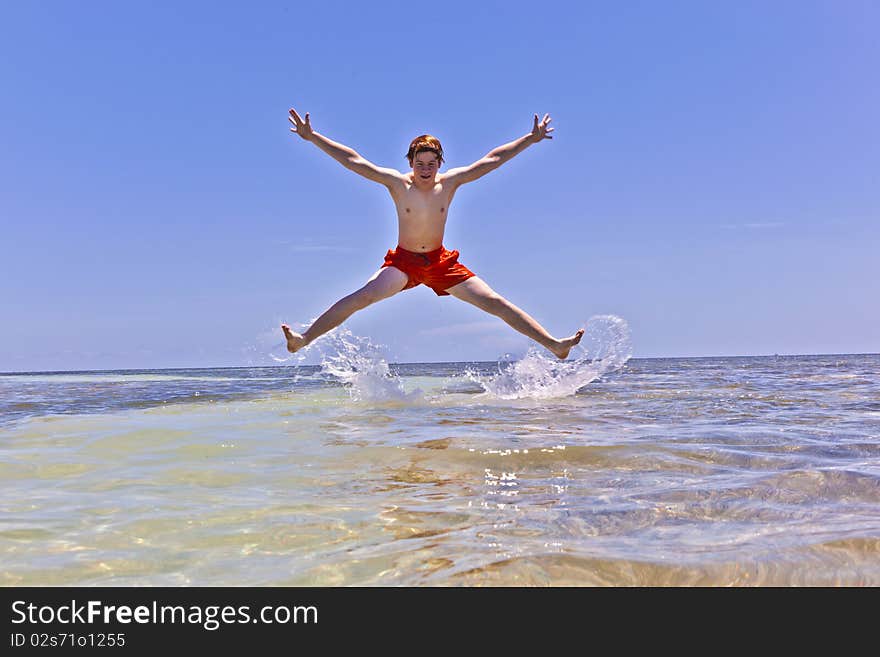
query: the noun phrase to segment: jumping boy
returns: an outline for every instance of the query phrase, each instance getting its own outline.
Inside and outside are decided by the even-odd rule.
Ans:
[[[451,169],[444,173],[438,172],[443,160],[442,145],[431,135],[422,135],[413,139],[406,156],[413,171],[405,173],[372,164],[352,149],[313,131],[308,112],[304,119],[292,108],[288,117],[293,126],[290,130],[315,145],[350,170],[387,188],[396,206],[398,218],[398,246],[387,252],[383,266],[360,289],[338,301],[326,311],[302,334],[294,333],[287,324],[282,324],[288,351],[295,352],[342,323],[355,312],[419,284],[425,284],[438,295],[452,295],[502,319],[513,328],[550,350],[560,359],[565,359],[584,334],[583,328],[564,340],[553,337],[533,318],[498,294],[476,275],[458,261],[459,252],[446,250],[442,243],[450,203],[459,186],[478,179],[508,161],[529,146],[545,139],[552,139],[549,113],[539,122],[537,113],[530,133],[497,148],[469,166]]]

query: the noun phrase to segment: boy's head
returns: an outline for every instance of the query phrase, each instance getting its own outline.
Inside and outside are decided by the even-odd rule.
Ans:
[[[425,134],[419,136],[412,140],[406,156],[411,167],[413,167],[417,155],[421,153],[435,153],[437,160],[437,165],[442,164],[443,160],[443,149],[438,139],[430,135]]]

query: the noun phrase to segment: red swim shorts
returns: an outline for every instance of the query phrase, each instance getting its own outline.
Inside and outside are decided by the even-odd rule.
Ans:
[[[447,250],[443,247],[429,252],[417,252],[409,251],[398,246],[388,251],[382,267],[393,266],[408,275],[408,281],[404,289],[408,289],[423,283],[430,288],[438,295],[448,295],[447,289],[476,275],[472,271],[458,262],[459,252]]]

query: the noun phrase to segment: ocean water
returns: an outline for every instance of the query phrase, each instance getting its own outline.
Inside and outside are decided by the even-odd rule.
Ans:
[[[391,364],[365,339],[340,330],[323,340],[324,365],[305,368],[294,358],[278,367],[0,374],[0,581],[1,585],[468,586],[656,586],[880,586],[880,355],[852,355],[633,360],[625,321],[606,316],[594,320],[583,347],[561,364],[532,351],[518,362]]]

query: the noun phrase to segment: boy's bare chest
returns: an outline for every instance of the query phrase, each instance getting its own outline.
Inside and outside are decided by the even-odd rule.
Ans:
[[[412,187],[397,195],[395,199],[399,216],[403,219],[407,219],[415,221],[428,221],[445,220],[451,200],[451,193],[438,184],[433,191],[423,191]]]

